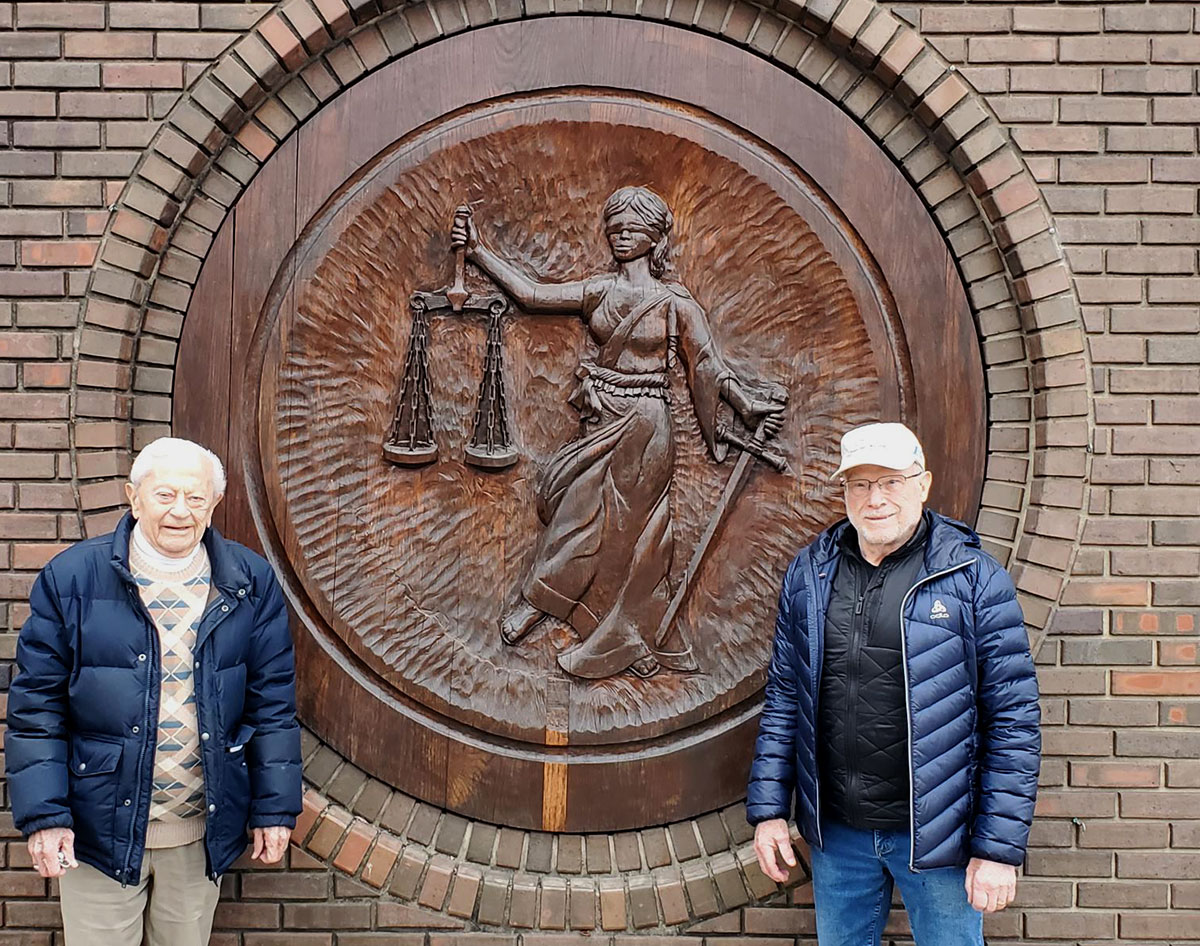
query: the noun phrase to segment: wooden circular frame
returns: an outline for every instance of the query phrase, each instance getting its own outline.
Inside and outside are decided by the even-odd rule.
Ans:
[[[541,20],[483,28],[415,51],[357,84],[320,111],[273,157],[238,205],[263,215],[271,206],[272,165],[288,166],[296,201],[294,229],[298,231],[347,176],[409,131],[454,109],[506,94],[572,86],[625,90],[681,100],[739,126],[801,166],[853,224],[897,301],[913,368],[916,422],[931,456],[954,456],[957,464],[940,481],[935,501],[972,519],[979,502],[985,446],[983,375],[975,329],[954,261],[922,202],[890,160],[847,115],[806,84],[746,52],[703,35],[613,18],[585,32],[570,20]],[[261,534],[304,628],[297,641],[301,714],[318,735],[369,773],[432,804],[475,818],[521,827],[574,831],[614,830],[692,817],[742,797],[758,706],[740,706],[699,735],[629,746],[616,758],[569,747],[529,748],[485,740],[385,689],[325,632],[280,556],[270,553],[276,538],[252,484],[240,503],[235,496],[224,523],[234,537],[253,542]],[[212,421],[213,404],[201,396],[213,366],[191,355],[179,363],[177,389],[176,431],[201,437]],[[229,412],[248,484],[258,480],[254,437],[247,437],[252,414],[237,396],[240,369],[235,366]],[[212,337],[200,307],[188,318],[184,340]],[[207,265],[195,292],[199,299],[222,292],[206,285]],[[266,264],[263,254],[248,247],[242,265]],[[276,264],[296,236],[293,231],[275,251]]]

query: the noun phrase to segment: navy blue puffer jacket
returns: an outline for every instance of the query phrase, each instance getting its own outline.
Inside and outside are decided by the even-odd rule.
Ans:
[[[38,577],[31,595],[31,613],[17,640],[17,674],[10,686],[5,747],[10,799],[16,827],[25,835],[50,827],[72,827],[77,857],[122,883],[140,875],[148,817],[158,723],[160,680],[158,636],[127,566],[133,519],[127,514],[113,534],[79,543],[54,558]],[[205,839],[210,877],[224,872],[246,847],[248,827],[293,826],[301,805],[300,731],[295,720],[294,665],[288,618],[281,590],[268,564],[258,555],[209,529],[204,536],[216,594],[207,607],[196,639],[194,673],[208,811]]]
[[[962,866],[973,856],[1015,866],[1023,861],[1034,806],[1040,760],[1038,688],[1023,621],[1012,581],[999,563],[982,549],[977,535],[962,523],[934,514],[921,574],[903,602],[902,641],[908,713],[912,853],[910,867],[915,870]],[[791,564],[783,583],[762,717],[748,788],[747,811],[751,824],[790,816],[795,795],[795,819],[808,843],[821,845],[815,721],[822,663],[823,629],[839,555],[839,538],[849,524],[844,520],[819,535]]]

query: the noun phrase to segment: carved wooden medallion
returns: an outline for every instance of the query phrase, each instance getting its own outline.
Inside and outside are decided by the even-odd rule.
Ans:
[[[825,486],[829,448],[844,428],[899,409],[903,353],[872,350],[867,323],[886,337],[887,307],[853,250],[854,237],[801,175],[711,120],[660,103],[581,94],[551,94],[472,110],[406,141],[343,192],[300,247],[277,337],[266,364],[259,440],[273,458],[266,481],[273,516],[305,588],[328,626],[385,681],[430,708],[498,736],[543,744],[551,716],[562,716],[570,743],[610,745],[662,735],[717,715],[752,695],[769,646],[776,585],[800,535],[810,535],[838,515],[838,495]],[[512,424],[520,463],[483,473],[467,459],[488,345],[488,319],[408,297],[416,290],[449,282],[454,262],[448,237],[456,203],[470,201],[482,238],[526,274],[552,284],[584,279],[589,310],[564,315],[515,312],[504,325]],[[768,378],[790,393],[777,450],[789,459],[785,474],[759,465],[717,526],[721,530],[665,634],[655,634],[735,467],[726,444],[713,456],[722,373],[748,388]],[[639,316],[636,300],[621,306],[600,210],[611,193],[630,183],[645,185],[672,207],[671,280],[653,280],[647,310],[619,351],[611,351],[617,323]],[[437,459],[423,467],[398,469],[380,452],[401,401],[425,394]],[[531,600],[547,618],[502,638],[504,616]],[[414,385],[395,393],[406,352],[416,343],[427,362]],[[645,681],[624,670],[652,651],[664,670]],[[466,283],[479,297],[496,292],[494,282],[471,266]],[[583,419],[576,401],[587,395],[606,416]],[[615,384],[651,384],[639,398],[621,397]],[[714,349],[709,367],[695,366],[704,345]]]
[[[502,823],[557,830],[622,829],[696,814],[736,799],[769,653],[780,575],[799,547],[842,514],[840,492],[829,481],[843,430],[876,419],[905,419],[922,429],[932,379],[913,368],[937,361],[937,339],[914,337],[919,283],[876,255],[875,240],[794,157],[712,109],[655,93],[547,80],[511,94],[441,111],[400,134],[318,200],[296,179],[295,238],[258,312],[253,354],[245,371],[242,435],[257,532],[280,571],[307,633],[298,640],[301,707],[310,724],[371,773],[434,803]],[[942,507],[969,517],[978,494],[971,469],[945,471]],[[934,279],[944,297],[930,308],[966,310],[958,284]],[[363,109],[380,95],[358,87],[346,96]],[[977,362],[946,371],[976,384]],[[928,242],[929,220],[913,225]],[[451,50],[422,53],[447,62]]]

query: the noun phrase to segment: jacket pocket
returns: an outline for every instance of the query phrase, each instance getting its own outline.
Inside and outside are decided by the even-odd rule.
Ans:
[[[235,731],[233,735],[226,740],[226,752],[230,754],[242,754],[244,757],[246,747],[254,735],[256,730],[254,726],[248,725],[242,725]]]
[[[116,847],[115,827],[116,809],[122,797],[119,771],[124,747],[120,741],[73,734],[70,740],[69,778],[70,802],[77,850],[111,859]]]
[[[70,767],[71,774],[79,778],[84,778],[113,773],[118,769],[123,750],[123,744],[119,741],[105,739],[101,737],[91,737],[74,734],[71,738],[70,748],[71,752]]]

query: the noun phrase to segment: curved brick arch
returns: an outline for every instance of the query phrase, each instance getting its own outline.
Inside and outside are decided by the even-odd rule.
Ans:
[[[1014,572],[1031,627],[1043,629],[1059,599],[1077,542],[1084,495],[1089,423],[1088,379],[1076,299],[1053,228],[1033,178],[978,94],[912,29],[870,0],[788,2],[773,11],[735,1],[627,4],[614,0],[612,13],[687,25],[748,49],[803,78],[857,119],[896,161],[924,199],[958,261],[982,342],[989,388],[990,452],[979,529]],[[379,13],[377,5],[339,0],[289,0],[279,4],[197,81],[169,115],[114,209],[92,276],[76,351],[72,402],[74,475],[84,529],[92,534],[108,527],[122,502],[121,483],[133,450],[169,427],[175,348],[199,270],[224,217],[262,164],[299,124],[356,79],[415,48],[462,30],[534,15],[581,12],[579,2],[471,3],[464,5],[434,1]],[[733,839],[726,863],[709,856],[677,872],[686,884],[721,886],[721,868],[731,867],[760,898]],[[620,886],[633,899],[649,867],[644,859]],[[327,854],[336,863],[350,838],[348,820]],[[431,840],[428,859],[450,856]],[[348,809],[334,804],[331,825]],[[706,914],[688,905],[686,921]],[[550,877],[570,876],[557,866]]]

